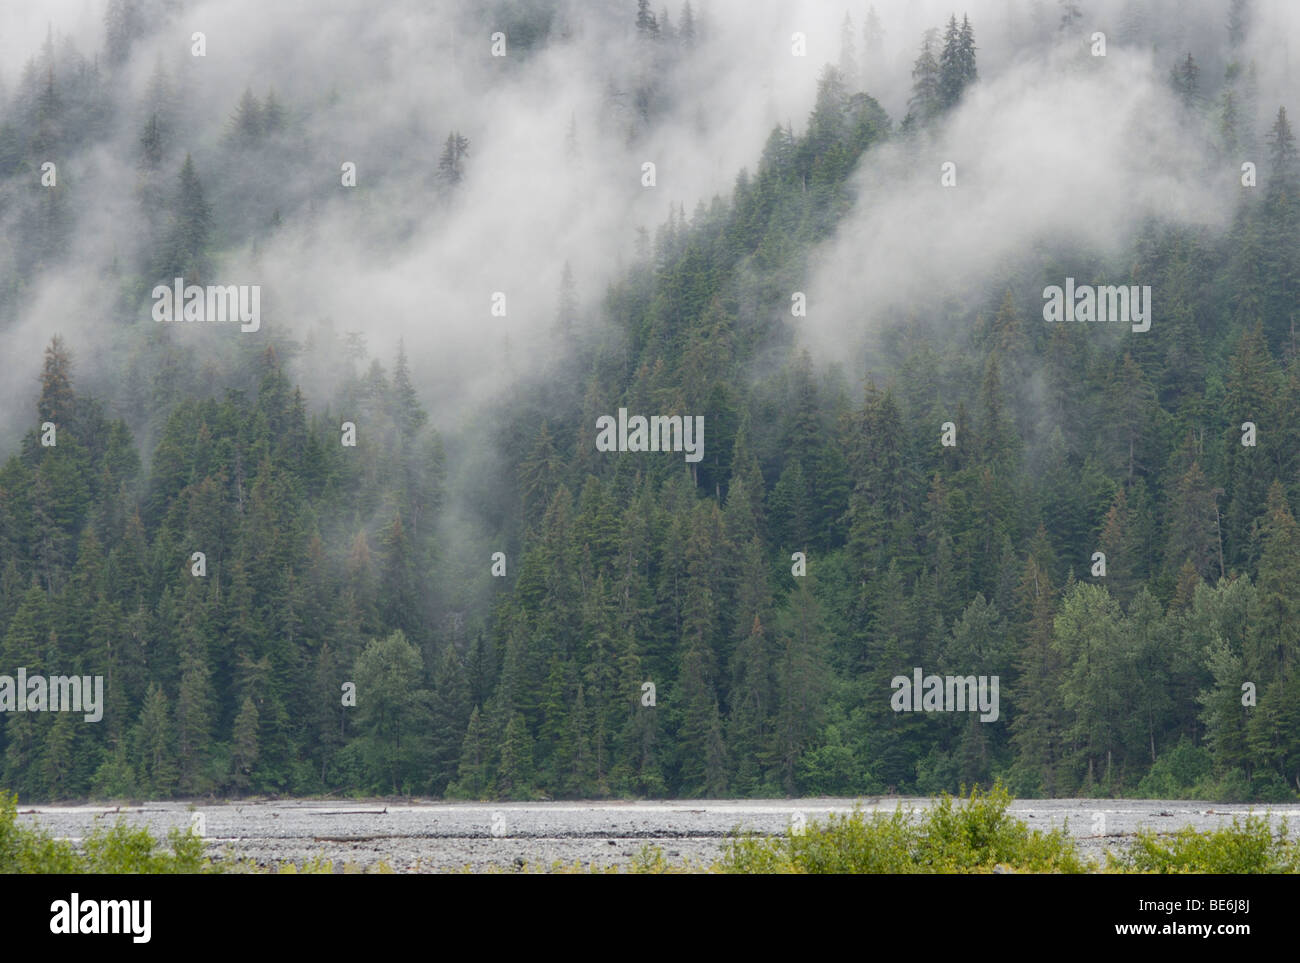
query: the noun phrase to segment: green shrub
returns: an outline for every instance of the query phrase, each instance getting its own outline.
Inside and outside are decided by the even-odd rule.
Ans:
[[[146,827],[129,827],[120,816],[112,828],[98,827],[83,843],[85,865],[80,872],[114,874],[166,874],[202,872],[209,866],[203,854],[203,840],[188,829],[183,833],[173,827],[168,834],[169,851],[160,847]]]
[[[1203,798],[1218,802],[1245,802],[1250,800],[1252,792],[1251,783],[1242,769],[1234,768],[1217,777],[1207,776],[1196,788],[1192,794],[1194,798]]]
[[[1193,798],[1197,793],[1195,788],[1210,775],[1212,768],[1212,757],[1206,748],[1195,746],[1184,738],[1174,747],[1162,754],[1139,784],[1135,795],[1144,798],[1158,799],[1162,798],[1175,799]]]
[[[1287,838],[1287,826],[1283,820],[1278,836],[1274,835],[1266,818],[1250,815],[1243,823],[1235,816],[1231,827],[1202,832],[1189,827],[1164,839],[1150,831],[1141,831],[1127,852],[1107,855],[1110,867],[1121,871],[1145,873],[1200,873],[1233,874],[1300,873],[1300,844]]]
[[[71,873],[81,871],[81,861],[72,846],[66,842],[55,840],[42,830],[23,827],[16,822],[16,795],[0,789],[0,873]]]
[[[1252,799],[1261,802],[1293,802],[1297,799],[1295,791],[1283,776],[1275,770],[1258,770],[1250,782]]]
[[[16,818],[16,796],[0,789],[0,873],[78,873],[129,874],[196,873],[213,870],[204,853],[203,841],[189,829],[184,834],[174,828],[168,835],[170,849],[162,848],[145,827],[131,828],[120,817],[112,827],[99,826],[84,841],[80,853],[71,843],[51,838],[43,828],[20,826]]]
[[[810,822],[801,835],[792,831],[781,837],[739,836],[731,841],[717,868],[728,873],[939,873],[990,872],[999,865],[1021,872],[1083,872],[1091,867],[1081,859],[1063,829],[1045,834],[1006,814],[1011,796],[1000,783],[983,795],[976,790],[959,805],[945,793],[918,819],[914,811],[898,808],[891,814],[854,812],[848,815],[831,815],[825,823]]]

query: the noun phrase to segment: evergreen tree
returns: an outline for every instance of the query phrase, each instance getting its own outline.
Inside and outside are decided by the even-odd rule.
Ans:
[[[914,63],[912,71],[912,94],[908,104],[908,121],[924,126],[940,113],[944,105],[941,69],[934,49],[938,41],[938,29],[929,29],[924,33],[920,53]]]
[[[868,90],[875,88],[875,79],[879,76],[879,69],[884,47],[885,31],[873,4],[868,6],[863,28],[863,39],[861,63],[862,71],[861,88]]]
[[[840,53],[838,65],[839,71],[846,84],[855,85],[859,76],[859,68],[855,40],[856,31],[850,16],[846,11],[841,27],[841,38]]]
[[[151,798],[166,798],[175,790],[177,777],[175,749],[171,714],[168,700],[160,685],[152,683],[139,715],[133,735],[134,755],[137,760],[137,783]]]
[[[571,351],[575,343],[575,331],[578,308],[574,279],[570,264],[566,260],[561,277],[557,312],[553,330],[559,343],[565,351]]]
[[[1277,115],[1268,135],[1270,169],[1274,184],[1292,186],[1297,173],[1297,152],[1296,141],[1287,117],[1285,106],[1279,107]]]
[[[157,112],[151,114],[140,136],[140,166],[146,171],[155,173],[161,166],[165,152],[163,131]]]
[[[457,781],[454,788],[455,795],[473,799],[483,799],[490,790],[489,766],[490,760],[487,732],[477,704],[472,710],[462,744]]]
[[[964,17],[960,27],[953,14],[949,20],[942,50],[939,57],[938,100],[942,109],[950,109],[957,104],[966,88],[977,79],[973,31],[968,18]]]
[[[1264,680],[1289,679],[1296,665],[1297,645],[1291,628],[1300,620],[1300,603],[1293,590],[1294,578],[1300,577],[1300,533],[1280,482],[1274,481],[1268,493],[1263,552],[1259,562],[1258,593],[1259,610],[1253,623],[1252,641],[1246,669]]]
[[[734,785],[737,792],[747,795],[759,790],[764,784],[772,749],[771,715],[775,698],[770,651],[759,616],[755,615],[750,631],[734,651],[731,664],[732,680],[730,690],[731,711],[726,734],[736,767]]]
[[[1227,28],[1230,47],[1234,49],[1240,47],[1244,40],[1249,24],[1249,0],[1231,0],[1227,22]]]
[[[267,96],[263,104],[261,117],[263,132],[267,135],[277,133],[284,129],[286,122],[286,113],[284,108],[276,97],[273,89],[268,91]]]
[[[1050,797],[1060,795],[1071,786],[1068,775],[1062,771],[1066,715],[1059,693],[1064,678],[1065,664],[1061,650],[1055,643],[1056,594],[1050,578],[1050,563],[1045,532],[1040,528],[1019,586],[1018,599],[1022,611],[1023,641],[1016,663],[1018,684],[1008,692],[1017,710],[1010,721],[1011,741],[1017,752],[1016,768],[1027,790]]]
[[[775,669],[777,698],[774,721],[774,762],[784,791],[791,796],[796,790],[796,774],[800,758],[820,724],[824,710],[823,699],[827,684],[826,643],[820,608],[807,577],[801,580],[791,607],[782,611],[776,627],[778,652]]]
[[[403,341],[399,338],[398,353],[392,381],[392,418],[402,431],[405,439],[410,440],[427,420],[428,415],[421,404],[413,383]]]
[[[74,416],[77,409],[77,399],[72,387],[72,374],[71,355],[60,335],[54,335],[45,350],[43,371],[41,377],[41,390],[37,408],[41,422],[51,422],[61,431],[76,431]]]
[[[230,121],[229,134],[233,141],[241,147],[246,147],[256,144],[262,137],[266,130],[266,114],[262,104],[250,89],[246,88]]]
[[[506,727],[501,749],[501,756],[496,783],[499,799],[526,798],[530,788],[533,759],[532,741],[522,714],[515,713]]]
[[[259,714],[251,696],[246,696],[235,719],[232,732],[230,785],[237,791],[247,790],[252,783],[253,772],[259,756]]]
[[[469,688],[461,662],[453,647],[449,645],[445,651],[434,679],[431,728],[432,755],[431,788],[435,794],[442,795],[456,777],[463,739],[470,716]]]
[[[465,175],[465,159],[468,155],[470,142],[457,131],[451,131],[446,140],[438,163],[438,178],[446,187],[453,188],[460,184]]]
[[[1272,454],[1279,440],[1269,431],[1260,431],[1260,425],[1275,423],[1274,407],[1281,390],[1281,377],[1269,351],[1261,325],[1257,325],[1243,336],[1229,364],[1226,405],[1229,411],[1240,414],[1226,430],[1224,448],[1226,509],[1221,521],[1226,562],[1230,566],[1253,566],[1258,558],[1258,523],[1264,511],[1268,488],[1277,471],[1277,463]],[[1257,425],[1253,448],[1243,445],[1244,434],[1241,425],[1247,421]]]
[[[157,276],[168,280],[176,276],[183,277],[187,284],[202,284],[206,275],[208,243],[212,228],[212,211],[207,201],[191,156],[187,154],[179,176],[179,186],[175,201],[171,232],[163,250]]]
[[[212,711],[211,672],[202,639],[191,630],[185,633],[182,656],[182,673],[175,711],[179,774],[178,790],[186,794],[201,794],[211,787],[206,771],[212,738]]]
[[[697,42],[696,24],[690,0],[685,0],[680,18],[680,24],[678,34],[683,47],[688,50],[693,50]]]
[[[638,37],[644,40],[658,40],[660,36],[660,27],[653,12],[649,8],[649,0],[637,0],[636,26]]]
[[[117,68],[124,64],[128,58],[132,46],[143,34],[143,19],[139,0],[109,0],[104,17],[106,32],[106,59],[110,67]]]
[[[1172,494],[1168,520],[1168,539],[1165,554],[1166,570],[1172,573],[1189,561],[1194,571],[1203,579],[1216,578],[1223,574],[1218,532],[1217,513],[1213,494],[1199,464],[1195,462],[1177,482],[1177,487]]]
[[[1170,82],[1184,109],[1188,111],[1192,111],[1199,106],[1202,96],[1200,87],[1199,76],[1200,69],[1189,51],[1184,61],[1171,71]]]

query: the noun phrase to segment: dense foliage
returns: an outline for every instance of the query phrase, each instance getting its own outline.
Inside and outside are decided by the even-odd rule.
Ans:
[[[29,873],[164,874],[201,872],[210,870],[211,864],[203,857],[203,841],[192,833],[182,833],[174,829],[169,833],[167,847],[161,846],[145,827],[130,828],[122,818],[112,824],[99,826],[76,846],[68,841],[53,838],[42,829],[20,825],[17,820],[15,796],[0,792],[0,874]]]
[[[1288,835],[1285,821],[1276,835],[1264,816],[1234,817],[1231,826],[1199,832],[1189,827],[1166,838],[1145,830],[1127,847],[1107,852],[1103,864],[1079,854],[1076,843],[1060,828],[1047,832],[1035,830],[1007,812],[1011,797],[1003,786],[984,792],[975,789],[964,801],[943,795],[921,814],[900,807],[891,812],[854,813],[813,822],[779,837],[741,835],[731,840],[714,870],[727,873],[986,873],[999,872],[1060,873],[1104,872],[1121,873],[1295,873],[1300,866],[1300,847]],[[639,864],[646,871],[667,871],[672,865],[647,853]]]
[[[1095,868],[1077,854],[1074,843],[1061,828],[1046,834],[1007,814],[1010,796],[1000,785],[987,793],[972,792],[969,799],[957,803],[945,794],[921,815],[899,808],[888,814],[877,811],[868,815],[859,809],[846,816],[831,816],[825,823],[815,822],[776,838],[744,836],[731,840],[719,865],[723,872],[825,874],[864,873],[970,873],[1002,871],[1049,873],[1079,873]]]
[[[1252,138],[1263,144],[1258,191],[1242,191],[1232,232],[1219,236],[1160,221],[1143,226],[1123,268],[1048,247],[940,315],[902,319],[883,334],[862,390],[842,369],[819,370],[799,347],[789,308],[817,248],[856,202],[851,171],[886,139],[914,152],[976,77],[973,26],[952,20],[945,43],[927,37],[913,110],[898,131],[853,75],[826,67],[806,130],[774,129],[755,171],[740,173],[730,198],[674,214],[602,302],[599,335],[573,338],[571,365],[478,415],[462,437],[489,440],[500,458],[463,498],[473,518],[449,518],[447,478],[466,478],[420,403],[420,376],[400,353],[387,368],[358,342],[302,346],[274,333],[204,360],[151,329],[121,374],[129,400],[111,413],[79,386],[75,344],[49,343],[32,430],[0,470],[0,672],[103,675],[108,706],[98,725],[69,713],[5,713],[0,782],[28,799],[263,793],[394,792],[485,798],[931,793],[1001,777],[1018,795],[1139,794],[1292,800],[1300,783],[1300,528],[1300,358],[1294,332],[1300,287],[1300,171],[1285,108],[1268,131],[1251,131],[1247,111],[1223,109],[1248,92],[1248,70],[1234,62],[1220,89],[1185,98],[1212,151]],[[140,255],[120,279],[123,302],[136,304],[156,280],[203,273],[234,225],[222,219],[223,169],[199,171],[152,112],[141,133],[141,178],[173,188],[151,193]],[[91,68],[50,52],[30,70],[0,124],[0,175],[33,182],[50,138],[94,140],[98,88]],[[1039,321],[1040,290],[1070,274],[1086,284],[1131,277],[1151,285],[1160,316],[1142,335]],[[617,410],[705,414],[705,459],[595,451],[595,419]],[[893,712],[890,679],[912,671],[1001,677],[1001,717]],[[32,190],[0,310],[12,317],[29,280],[57,259],[69,213]],[[228,149],[274,151],[286,106],[248,93],[235,110]],[[329,397],[308,397],[293,383],[296,356],[336,375]],[[445,191],[475,156],[455,133],[443,151]],[[637,24],[649,44],[666,40],[644,4]],[[360,424],[356,449],[339,445],[341,421]],[[1203,82],[1184,66],[1172,78],[1182,92]],[[944,421],[955,422],[958,445],[938,444]],[[489,574],[494,551],[508,558],[505,578]],[[1242,446],[1244,421],[1258,425],[1258,445]],[[57,424],[57,446],[41,445],[43,422]],[[806,552],[807,576],[792,576],[793,553]],[[1091,575],[1093,552],[1106,553],[1106,576]],[[569,279],[561,296],[561,320],[573,309]],[[206,554],[206,575],[192,575],[193,552]]]

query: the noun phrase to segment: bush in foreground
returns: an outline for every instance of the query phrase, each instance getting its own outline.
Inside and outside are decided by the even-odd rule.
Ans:
[[[740,836],[732,841],[717,868],[726,873],[969,873],[992,872],[998,865],[1017,872],[1084,872],[1096,867],[1079,856],[1072,841],[1061,828],[1046,834],[1007,814],[1011,796],[1000,783],[985,794],[975,790],[959,805],[946,793],[918,818],[913,810],[896,809],[892,814],[854,812],[846,816],[832,815],[826,823],[810,822],[801,834],[790,831],[783,837]]]
[[[721,859],[710,866],[683,861],[670,863],[659,846],[643,846],[626,870],[646,874],[712,872],[743,874],[768,873],[986,873],[1001,870],[1030,873],[1072,873],[1100,871],[1096,862],[1082,858],[1064,828],[1045,833],[1008,814],[1010,794],[1000,783],[985,794],[975,790],[963,801],[944,795],[919,817],[914,810],[833,815],[824,823],[810,822],[802,833],[788,832],[780,838],[741,834],[731,839]],[[334,873],[334,864],[321,857],[298,866],[288,861],[268,868],[243,859],[216,866],[205,857],[203,840],[191,831],[170,830],[167,845],[159,844],[145,827],[131,828],[120,818],[112,827],[99,826],[78,849],[66,841],[53,839],[41,828],[18,825],[15,796],[0,789],[0,873],[135,873],[152,874],[218,872]],[[1275,836],[1266,817],[1251,816],[1220,829],[1200,832],[1190,827],[1169,836],[1140,831],[1127,851],[1107,854],[1105,870],[1119,873],[1300,873],[1300,841],[1289,838],[1285,820]],[[555,863],[549,872],[616,872],[612,866],[602,869]],[[342,871],[392,872],[387,863],[365,869],[347,863]],[[528,872],[549,871],[545,866],[526,866]]]
[[[1251,815],[1242,822],[1235,817],[1230,827],[1200,832],[1189,827],[1164,839],[1149,831],[1141,831],[1127,851],[1107,856],[1110,868],[1122,872],[1163,873],[1263,874],[1300,872],[1300,843],[1288,838],[1286,822],[1282,822],[1279,835],[1274,836],[1267,818]]]
[[[198,873],[213,870],[204,856],[202,840],[190,831],[183,833],[173,828],[168,835],[168,848],[161,846],[145,827],[130,828],[121,818],[111,827],[100,826],[84,840],[80,852],[69,842],[54,839],[38,827],[31,828],[19,825],[16,818],[16,795],[0,790],[0,873],[60,874],[64,873],[137,874]]]

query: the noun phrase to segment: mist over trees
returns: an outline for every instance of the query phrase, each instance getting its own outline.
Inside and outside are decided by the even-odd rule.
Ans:
[[[1210,2],[1191,28],[1139,23],[1135,4],[1106,8],[1111,48],[1155,49],[1163,113],[1130,121],[1172,126],[1213,174],[1196,187],[1231,212],[1223,225],[1176,213],[1138,218],[1115,251],[1060,232],[981,272],[979,290],[951,289],[882,319],[877,305],[812,286],[857,217],[901,188],[869,176],[887,162],[922,170],[937,193],[948,126],[1001,106],[979,96],[994,74],[982,50],[1072,43],[1045,71],[1101,71],[1085,4],[1015,4],[1004,18],[944,9],[903,38],[885,29],[886,4],[854,5],[826,31],[807,115],[777,122],[724,197],[656,199],[657,225],[596,240],[628,254],[598,286],[564,255],[529,308],[541,340],[476,314],[494,373],[531,365],[531,377],[502,377],[494,397],[456,411],[402,333],[449,328],[457,311],[423,290],[399,328],[376,316],[296,319],[293,298],[273,299],[259,334],[158,325],[147,314],[155,283],[240,283],[243,264],[273,293],[276,244],[328,234],[323,185],[347,193],[334,152],[318,162],[307,135],[314,108],[264,84],[226,78],[220,116],[197,116],[166,69],[140,64],[134,52],[173,21],[168,3],[110,0],[94,53],[49,40],[0,98],[0,334],[19,331],[46,303],[33,295],[81,269],[72,254],[105,207],[130,225],[102,280],[106,354],[55,326],[5,368],[39,384],[0,472],[0,673],[104,676],[104,717],[5,711],[0,719],[0,783],[26,800],[255,794],[412,793],[457,798],[717,797],[938,792],[1001,778],[1018,794],[1293,800],[1300,789],[1300,423],[1300,167],[1291,115],[1248,52],[1260,4]],[[602,152],[652,145],[659,125],[695,125],[681,85],[724,49],[727,18],[712,4],[628,2],[616,14],[637,62],[601,95],[602,128],[572,122],[555,130],[555,161],[581,182]],[[376,261],[413,246],[419,219],[473,217],[474,187],[504,177],[486,133],[441,116],[401,197],[410,217],[375,228]],[[590,29],[582,5],[533,0],[467,16],[482,39],[501,29],[514,56],[541,61]],[[1151,286],[1151,330],[1042,320],[1043,289],[1070,276],[1081,284]],[[595,419],[618,411],[705,416],[704,457],[596,450]],[[894,711],[892,679],[924,673],[1001,678],[1000,716]],[[125,128],[135,149],[120,194],[92,196],[62,159],[55,189],[40,184],[46,160],[85,156]],[[846,336],[836,358],[809,348],[796,292]],[[955,154],[961,191],[981,191],[979,166]],[[110,92],[130,68],[149,78],[128,98]],[[360,187],[338,204],[362,207],[381,195]],[[772,56],[788,56],[789,30],[779,29]],[[326,259],[320,273],[345,277],[350,265]]]

